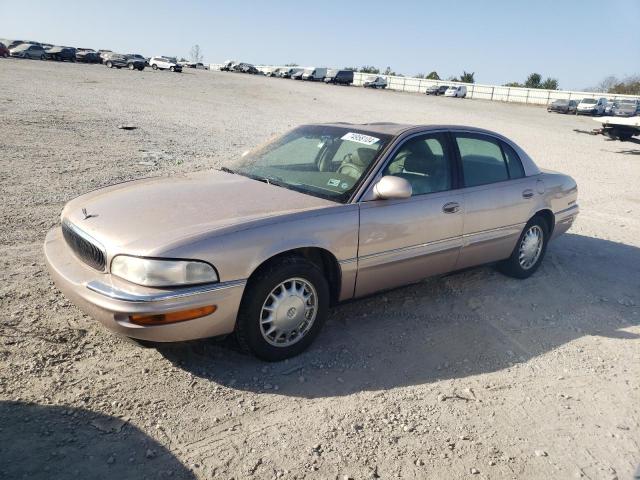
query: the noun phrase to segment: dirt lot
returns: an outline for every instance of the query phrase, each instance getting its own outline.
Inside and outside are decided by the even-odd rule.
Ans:
[[[109,70],[101,66],[0,59],[0,333],[0,478],[56,479],[79,478],[312,478],[443,478],[629,479],[640,462],[640,148],[637,143],[618,143],[578,132],[596,126],[592,119],[546,113],[542,108],[377,91],[207,71],[168,72]],[[486,266],[335,307],[317,343],[306,354],[281,364],[265,364],[239,353],[228,339],[145,349],[118,338],[81,313],[54,288],[43,265],[42,244],[46,231],[57,223],[63,204],[80,193],[126,179],[212,168],[269,137],[303,122],[336,121],[382,121],[465,124],[493,129],[514,139],[543,166],[571,174],[579,183],[582,214],[571,232],[552,244],[541,270],[526,282],[507,278]],[[123,123],[139,127],[132,131],[117,129]]]

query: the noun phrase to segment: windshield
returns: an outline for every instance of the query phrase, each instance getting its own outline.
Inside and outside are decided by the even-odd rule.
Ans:
[[[560,99],[553,102],[553,103],[557,105],[566,105],[570,102],[568,100],[564,99]]]
[[[586,104],[595,104],[598,102],[594,99],[583,99],[581,103]]]
[[[349,199],[392,136],[351,129],[346,127],[315,125],[299,127],[284,135],[273,140],[241,157],[226,170],[258,180],[311,195],[344,203]]]

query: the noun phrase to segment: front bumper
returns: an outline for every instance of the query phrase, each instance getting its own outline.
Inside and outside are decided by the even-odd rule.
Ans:
[[[578,114],[576,115],[593,115],[597,113],[597,109],[595,108],[591,109],[578,109],[576,113]]]
[[[52,279],[63,294],[84,312],[97,320],[112,331],[128,337],[156,342],[169,342],[190,340],[211,337],[230,333],[234,330],[236,318],[246,283],[245,279],[204,286],[169,289],[149,288],[135,285],[108,274],[96,271],[79,260],[68,247],[62,236],[61,227],[56,227],[47,234],[44,246],[45,259]],[[129,314],[160,314],[201,307],[215,304],[217,309],[214,313],[197,319],[164,325],[142,326],[129,322]]]

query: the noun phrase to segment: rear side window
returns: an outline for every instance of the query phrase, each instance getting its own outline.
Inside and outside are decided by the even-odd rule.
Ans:
[[[507,144],[503,142],[501,145],[502,147],[507,164],[509,175],[511,179],[515,179],[524,177],[525,173],[520,159],[514,150]]]
[[[499,144],[489,138],[474,135],[456,134],[455,138],[462,162],[464,182],[464,187],[470,187],[504,181],[509,179],[509,175],[506,163]]]

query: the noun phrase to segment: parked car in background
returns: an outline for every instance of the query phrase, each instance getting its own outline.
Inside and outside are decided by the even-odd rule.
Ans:
[[[220,71],[232,71],[233,67],[237,62],[236,61],[228,60],[223,63],[224,64],[220,67]]]
[[[135,59],[139,60],[144,63],[145,66],[149,66],[147,59],[147,58],[140,54],[126,54],[127,57],[131,59]]]
[[[261,73],[254,65],[246,63],[242,63],[237,66],[236,71],[241,72],[239,73],[256,74],[261,74]]]
[[[290,68],[283,68],[280,72],[280,77],[283,78],[292,78],[293,75],[299,73],[300,71],[300,77],[302,74],[303,69],[301,68],[296,67],[292,67]]]
[[[183,341],[234,333],[241,348],[267,361],[279,361],[303,352],[317,337],[333,304],[420,281],[425,278],[497,261],[499,271],[518,279],[529,278],[541,266],[549,242],[570,229],[579,212],[577,183],[568,175],[541,170],[519,146],[500,134],[469,127],[416,126],[389,123],[359,124],[336,123],[301,126],[259,147],[220,170],[138,180],[87,193],[67,203],[61,213],[61,223],[49,231],[44,242],[45,261],[53,281],[68,298],[108,328],[124,336],[155,342]],[[201,205],[215,205],[204,222]]]
[[[102,50],[98,50],[98,54],[100,58],[101,62],[101,63],[105,63],[105,58],[110,54],[115,53],[110,50],[104,49],[100,49]]]
[[[172,72],[182,72],[182,66],[178,64],[176,59],[173,57],[169,57],[157,56],[150,58],[149,63],[150,67],[154,70],[169,70]]]
[[[77,48],[76,51],[76,61],[84,63],[102,63],[98,53],[95,50],[87,48]]]
[[[547,106],[547,112],[553,112],[569,114],[575,114],[577,108],[578,102],[575,100],[561,99],[557,99]]]
[[[105,57],[105,65],[109,68],[127,68],[131,70],[136,70],[143,71],[145,67],[145,61],[144,57],[140,58],[136,57],[131,57],[127,55],[112,53]]]
[[[372,75],[365,78],[363,85],[364,88],[370,88],[379,89],[377,88],[385,89],[387,86],[387,81],[385,77]]]
[[[622,100],[617,100],[612,110],[611,115],[618,117],[632,117],[640,114],[640,101],[633,99],[624,99]]]
[[[0,42],[0,57],[5,58],[9,57],[10,53],[9,49],[7,47],[4,43]]]
[[[325,77],[327,72],[327,68],[321,67],[312,67],[305,69],[302,76],[302,80],[313,81],[323,81]]]
[[[576,115],[603,115],[605,111],[608,102],[606,98],[601,98],[597,99],[591,98],[583,98],[579,103],[576,110]]]
[[[616,100],[607,99],[607,103],[605,107],[604,114],[605,115],[612,115],[613,108],[617,105],[618,101]]]
[[[10,56],[18,58],[33,59],[37,59],[46,60],[46,53],[44,49],[39,45],[30,44],[22,43],[14,48],[10,49]]]
[[[451,86],[445,91],[444,96],[449,97],[465,98],[467,93],[467,87],[465,86]]]
[[[294,80],[302,80],[302,77],[305,71],[305,69],[298,69],[293,73],[291,74],[290,78]]]
[[[54,46],[46,50],[46,54],[47,58],[52,60],[59,61],[65,61],[76,62],[76,49],[71,47]]]
[[[324,82],[328,84],[349,85],[353,83],[354,79],[354,72],[351,70],[343,70],[332,69],[328,70],[324,79]]]
[[[450,87],[447,85],[435,85],[427,88],[425,92],[426,95],[436,95],[434,96],[444,95],[447,90]]]

